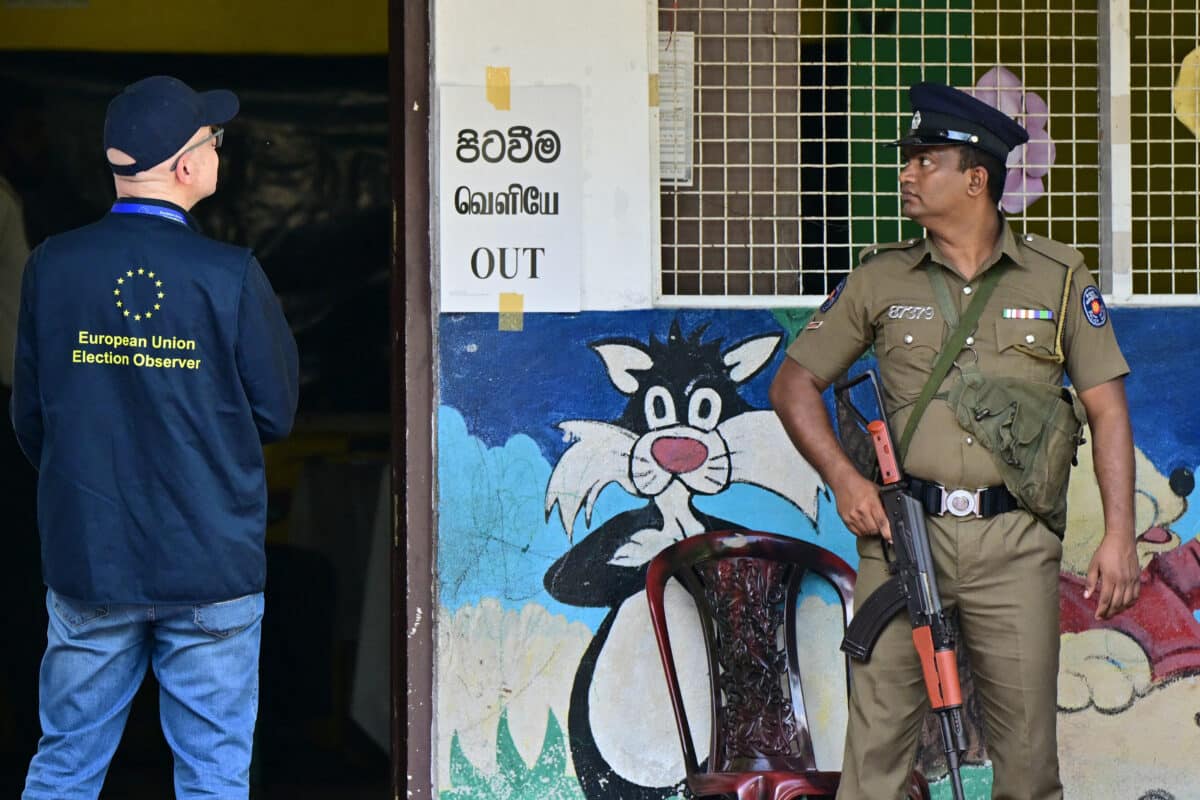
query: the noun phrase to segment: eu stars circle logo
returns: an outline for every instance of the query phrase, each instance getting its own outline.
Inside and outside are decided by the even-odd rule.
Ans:
[[[137,322],[150,319],[161,310],[161,302],[166,297],[162,279],[154,272],[143,267],[126,270],[124,274],[117,277],[113,294],[116,308],[122,317]]]

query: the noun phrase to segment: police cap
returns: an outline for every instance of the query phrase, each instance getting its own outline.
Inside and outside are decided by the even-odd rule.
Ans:
[[[160,164],[181,149],[201,127],[225,123],[234,117],[240,108],[237,96],[229,90],[217,90],[198,93],[178,79],[167,76],[152,76],[127,86],[108,106],[104,129],[104,148],[116,148],[134,159],[132,164],[109,164],[113,174],[124,176],[132,175]]]
[[[908,133],[889,146],[951,144],[973,146],[996,157],[1004,164],[1011,149],[1028,142],[1029,136],[1025,128],[1006,114],[965,92],[943,84],[924,82],[911,86],[909,93],[910,103],[913,113]]]

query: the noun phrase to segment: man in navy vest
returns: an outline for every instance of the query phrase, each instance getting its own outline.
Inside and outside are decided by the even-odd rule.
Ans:
[[[258,666],[265,572],[266,491],[262,444],[285,437],[292,425],[299,394],[296,345],[270,284],[251,251],[205,238],[188,211],[216,189],[221,126],[237,114],[239,100],[229,91],[196,92],[175,78],[156,76],[129,85],[108,107],[103,139],[118,198],[109,213],[94,224],[48,239],[31,253],[22,280],[11,414],[20,446],[38,471],[38,520],[50,623],[39,691],[42,736],[27,777],[23,800],[97,798],[135,694],[149,665],[159,680],[162,727],[173,754],[177,798],[246,798],[258,693]]]

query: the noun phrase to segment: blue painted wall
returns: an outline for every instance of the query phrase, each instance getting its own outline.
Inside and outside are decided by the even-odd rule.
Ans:
[[[522,332],[499,332],[496,314],[444,315],[440,320],[440,406],[438,415],[439,785],[445,797],[674,797],[683,771],[665,697],[637,696],[667,718],[645,736],[612,727],[631,722],[620,680],[655,679],[658,657],[647,642],[617,637],[637,628],[643,600],[623,583],[661,542],[652,535],[657,523],[651,507],[677,508],[613,477],[615,463],[632,457],[638,437],[591,423],[611,423],[624,430],[644,407],[617,388],[620,377],[645,383],[650,369],[676,374],[725,355],[758,370],[734,388],[739,410],[706,435],[711,451],[719,438],[741,437],[752,446],[728,448],[733,470],[715,493],[682,492],[692,504],[680,517],[683,526],[724,521],[811,539],[856,565],[855,549],[823,486],[781,488],[761,476],[784,468],[806,481],[790,445],[761,413],[791,327],[788,316],[767,311],[655,311],[526,315]],[[1059,701],[1062,748],[1077,765],[1063,770],[1069,797],[1111,797],[1115,785],[1133,799],[1155,790],[1183,799],[1195,782],[1182,783],[1200,731],[1191,716],[1170,732],[1159,719],[1186,707],[1200,712],[1200,636],[1176,668],[1156,673],[1157,648],[1120,629],[1064,632],[1064,669],[1087,662],[1097,648],[1113,653],[1103,674],[1074,675],[1074,694]],[[1187,546],[1200,530],[1200,508],[1191,478],[1200,466],[1200,416],[1194,412],[1194,354],[1200,351],[1200,308],[1116,308],[1111,317],[1133,371],[1127,382],[1139,457],[1139,524],[1165,531],[1169,539],[1146,544],[1144,564]],[[667,347],[652,368],[639,360],[653,340],[665,347],[673,325],[703,353],[693,364]],[[1069,533],[1088,552],[1100,512],[1079,503]],[[1191,612],[1200,606],[1200,581],[1188,586],[1186,574],[1168,587]],[[984,763],[970,773],[972,797],[988,797],[989,771]],[[565,555],[617,534],[625,537],[571,565]],[[595,437],[604,434],[629,443],[630,451],[602,457]],[[549,571],[591,587],[547,589]],[[563,519],[587,495],[595,500],[591,512]],[[568,456],[576,445],[588,451],[594,462]],[[572,502],[566,483],[577,482],[580,496]],[[582,421],[572,436],[558,426]],[[1112,730],[1108,741],[1095,737],[1095,730]]]

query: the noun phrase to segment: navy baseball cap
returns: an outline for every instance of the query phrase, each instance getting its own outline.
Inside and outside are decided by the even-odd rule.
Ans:
[[[997,157],[1004,164],[1011,149],[1028,142],[1029,135],[1025,128],[1003,112],[965,92],[943,84],[924,82],[911,86],[909,93],[910,103],[913,113],[908,133],[889,146],[920,145],[963,145],[972,146]]]
[[[108,164],[115,175],[128,176],[151,168],[165,161],[181,149],[201,127],[222,124],[233,118],[239,110],[238,98],[232,91],[217,90],[198,93],[178,79],[167,76],[153,76],[129,85],[109,103],[104,128],[104,149],[116,148],[135,160],[129,165]]]

